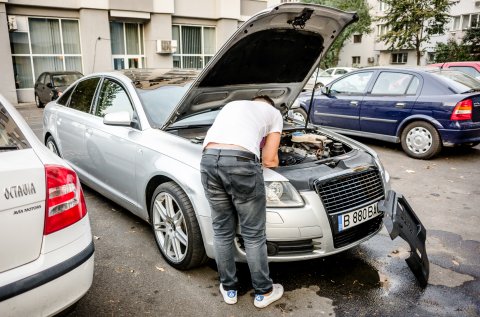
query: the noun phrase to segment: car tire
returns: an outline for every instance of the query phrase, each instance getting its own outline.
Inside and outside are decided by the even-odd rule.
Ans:
[[[50,150],[55,154],[60,157],[61,157],[60,152],[58,149],[58,147],[53,137],[51,136],[49,136],[46,141],[45,143],[46,147]]]
[[[38,95],[36,93],[35,95],[35,103],[38,109],[39,108],[43,108],[44,106],[44,105],[41,101]]]
[[[180,270],[187,270],[198,266],[204,263],[207,259],[200,230],[194,209],[186,193],[174,182],[169,182],[161,184],[157,187],[153,194],[150,206],[150,216],[151,224],[157,245],[164,259],[173,267]]]
[[[403,131],[401,137],[402,148],[408,156],[418,159],[429,159],[439,154],[442,148],[442,144],[440,136],[437,130],[429,123],[422,121],[416,121],[407,125]]]
[[[296,108],[292,110],[294,111],[293,112],[294,118],[303,122],[306,122],[307,118],[307,112],[302,108]]]

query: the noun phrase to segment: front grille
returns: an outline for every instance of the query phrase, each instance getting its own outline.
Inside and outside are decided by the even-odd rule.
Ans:
[[[375,232],[379,229],[382,224],[382,216],[379,216],[366,222],[344,231],[333,236],[334,244],[334,248],[340,248],[354,242],[359,240]]]
[[[328,214],[347,211],[356,207],[360,207],[384,198],[384,193],[383,184],[378,170],[374,169],[370,169],[365,171],[344,175],[323,181],[315,181],[314,186],[316,191],[319,195]]]
[[[314,249],[314,245],[311,239],[306,240],[290,241],[277,241],[273,242],[271,241],[267,241],[267,250],[268,256],[275,256],[296,255],[300,254],[311,253]],[[245,252],[245,248],[243,239],[241,236],[237,236],[239,247]]]

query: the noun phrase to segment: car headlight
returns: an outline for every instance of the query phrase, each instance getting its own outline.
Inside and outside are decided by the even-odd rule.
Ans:
[[[302,207],[304,204],[303,200],[298,192],[290,182],[284,182],[275,181],[271,182],[265,182],[266,200],[266,207]]]

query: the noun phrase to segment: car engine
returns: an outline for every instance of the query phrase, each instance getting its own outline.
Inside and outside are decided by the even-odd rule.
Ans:
[[[340,142],[330,139],[323,135],[309,131],[302,130],[300,131],[284,131],[282,134],[281,142],[278,153],[280,166],[288,166],[317,161],[341,155],[351,150],[349,147]]]

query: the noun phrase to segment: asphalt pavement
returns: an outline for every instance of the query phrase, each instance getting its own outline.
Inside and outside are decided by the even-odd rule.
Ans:
[[[429,161],[414,160],[406,156],[399,145],[364,139],[358,139],[378,152],[385,167],[391,175],[391,187],[405,196],[427,229],[427,250],[430,263],[430,279],[426,288],[420,288],[404,260],[408,257],[409,246],[399,238],[392,242],[385,229],[368,241],[348,251],[322,259],[289,263],[270,263],[272,280],[285,286],[285,295],[281,300],[262,310],[254,307],[248,268],[245,264],[238,264],[240,282],[239,300],[236,305],[225,305],[218,291],[217,274],[214,261],[209,261],[205,266],[187,271],[176,271],[164,261],[157,248],[149,224],[85,186],[86,200],[96,248],[94,281],[90,291],[65,315],[70,316],[341,316],[480,316],[480,146],[471,149],[445,148],[437,158]],[[42,109],[37,109],[34,104],[21,104],[17,107],[40,139],[42,132]]]

